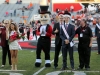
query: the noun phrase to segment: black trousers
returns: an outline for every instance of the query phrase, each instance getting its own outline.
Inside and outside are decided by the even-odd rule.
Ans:
[[[61,43],[62,45],[61,38],[58,44],[55,44],[55,51],[54,62],[54,66],[57,67],[58,65],[59,55],[61,48]]]
[[[98,53],[100,53],[100,37],[97,38],[98,49]]]
[[[6,46],[4,47],[2,47],[2,65],[5,65],[6,63],[6,57],[8,53],[9,65],[11,65],[11,56],[9,48],[8,41],[6,39]]]
[[[29,40],[30,35],[30,31],[28,31],[27,34],[27,39]]]
[[[90,68],[90,61],[91,49],[89,46],[90,45],[85,43],[83,44],[79,44],[78,47],[79,59],[79,63],[80,63],[79,67],[81,68],[85,67],[86,68]]]
[[[74,68],[74,64],[73,51],[73,47],[70,47],[70,44],[66,45],[62,45],[62,51],[63,63],[63,68],[66,68],[67,66],[67,54],[69,51],[69,57],[72,70]]]
[[[42,49],[45,54],[45,60],[50,60],[50,51],[51,39],[49,38],[40,37],[38,40],[36,53],[37,55],[36,59],[37,57],[37,59],[41,59],[41,51]]]
[[[35,35],[37,41],[37,38],[36,31],[33,31],[33,37]]]

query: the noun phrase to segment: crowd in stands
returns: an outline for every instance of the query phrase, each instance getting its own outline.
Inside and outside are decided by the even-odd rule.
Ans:
[[[83,8],[83,9],[76,12],[76,14],[73,14],[71,17],[71,21],[74,25],[75,24],[76,27],[78,27],[80,23],[80,20],[83,18],[87,19],[87,22],[89,26],[94,26],[94,28],[97,22],[97,20],[99,16],[97,16],[97,12],[98,14],[100,11],[100,6],[98,5],[96,5],[97,9],[96,7],[96,12],[93,14],[91,14],[91,11],[87,8]],[[56,23],[57,21],[58,23],[58,16],[59,12],[63,12],[62,13],[65,11],[69,11],[71,13],[75,12],[74,11],[74,6],[71,6],[69,10],[67,8],[64,10],[62,10],[58,8],[56,9],[56,13],[52,14],[51,19],[51,21],[52,25]],[[8,13],[8,10],[5,14],[5,17],[10,16],[8,15],[14,16],[18,15],[17,14],[16,10],[17,12],[17,9],[14,10],[10,10]],[[18,9],[19,11],[21,8],[22,12],[22,16],[24,16],[25,9],[26,10],[28,10],[28,7],[24,6],[23,7]],[[33,26],[34,26],[34,23],[36,22],[33,21],[29,23]],[[33,7],[33,5],[30,1],[30,4],[27,6]],[[23,2],[21,0],[20,1]],[[18,1],[19,1],[19,0],[18,0]]]
[[[67,11],[71,13],[72,13],[71,18],[71,23],[75,25],[76,28],[80,26],[80,22],[82,18],[83,20],[83,18],[87,20],[87,23],[91,28],[93,32],[94,35],[94,31],[96,24],[99,22],[97,21],[100,16],[98,15],[100,12],[100,5],[98,4],[92,4],[89,6],[93,6],[89,9],[88,7],[86,8],[84,7],[83,9],[76,12],[74,13],[76,14],[73,14],[74,10],[74,8],[72,5],[70,9],[65,8],[67,9],[63,10],[60,10],[62,9],[57,8],[55,13],[53,14],[52,15],[52,19],[51,20],[52,24],[56,24],[54,23],[58,22],[58,17],[59,13],[64,13],[62,12]],[[91,9],[92,7],[96,7],[96,10]],[[93,14],[92,11],[91,10],[93,10]]]
[[[23,15],[24,17],[24,12],[28,10],[32,10],[33,8],[33,3],[31,1],[30,4],[28,6],[24,6],[21,8],[16,9],[12,10],[12,9],[8,11],[5,12],[5,17],[12,16],[10,17],[15,16],[16,16],[16,13],[17,15],[18,17],[19,15],[20,14],[17,14],[17,9],[18,10],[22,10],[22,17]],[[20,15],[20,16],[21,16],[21,15]]]
[[[22,4],[22,0],[17,0],[16,3],[17,4]],[[4,0],[6,1],[3,3],[8,4],[10,3],[10,0]]]
[[[22,0],[17,0],[16,4],[22,4]]]

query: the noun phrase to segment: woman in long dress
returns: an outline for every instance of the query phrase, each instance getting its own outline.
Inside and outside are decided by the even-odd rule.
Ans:
[[[12,67],[11,70],[17,70],[17,58],[18,50],[20,49],[20,45],[18,43],[17,39],[13,40],[10,39],[9,41],[10,41],[9,45],[11,56]],[[18,33],[17,27],[18,26],[13,23],[12,22],[9,28],[9,35],[10,37],[9,38],[16,33]]]

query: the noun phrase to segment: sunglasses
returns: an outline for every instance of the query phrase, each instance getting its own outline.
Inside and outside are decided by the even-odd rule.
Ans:
[[[9,23],[4,23],[7,24]]]

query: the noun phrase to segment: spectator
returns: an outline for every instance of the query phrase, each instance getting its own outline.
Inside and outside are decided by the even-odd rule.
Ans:
[[[9,0],[5,0],[5,4],[9,4]]]
[[[16,4],[22,4],[22,0],[17,0]]]
[[[22,16],[24,16],[24,8],[22,8]]]
[[[5,17],[7,17],[9,14],[7,10],[5,13]]]
[[[13,10],[10,10],[9,12],[12,18],[13,12]]]
[[[16,8],[14,11],[14,16],[16,16]]]
[[[70,12],[73,12],[74,10],[74,6],[71,6],[70,8]]]
[[[35,22],[34,20],[30,22],[30,24],[33,28]]]
[[[27,26],[26,24],[26,31],[28,41],[30,38],[29,39],[30,35],[30,30],[31,28],[29,23]]]
[[[36,22],[32,28],[33,34],[33,38],[35,35],[35,37],[37,41],[37,37],[36,33],[37,29],[37,25]]]
[[[30,10],[33,9],[33,3],[31,1],[29,5],[28,6],[29,11]]]

